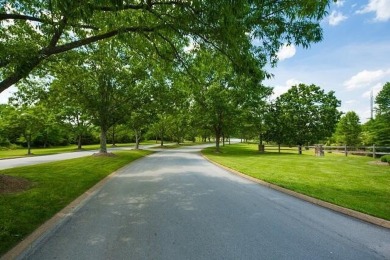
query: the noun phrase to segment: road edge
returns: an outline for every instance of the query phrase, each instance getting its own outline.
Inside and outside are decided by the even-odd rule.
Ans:
[[[390,229],[390,221],[376,217],[337,205],[321,200],[299,193],[264,181],[250,176],[228,167],[213,161],[200,152],[200,155],[205,159],[211,163],[228,171],[244,178],[252,181],[256,183],[270,188],[284,193],[300,199],[320,206],[351,217],[385,228]]]
[[[7,252],[2,256],[0,256],[0,260],[19,259],[23,259],[28,257],[28,255],[32,253],[39,244],[39,243],[43,241],[53,232],[58,228],[81,207],[98,192],[108,182],[119,172],[129,165],[133,163],[154,153],[153,151],[152,153],[137,159],[111,173],[97,183],[74,200],[69,204],[40,226],[24,239]]]

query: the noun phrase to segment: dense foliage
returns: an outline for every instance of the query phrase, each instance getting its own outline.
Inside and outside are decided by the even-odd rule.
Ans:
[[[0,6],[0,92],[30,75],[44,75],[52,64],[58,62],[63,53],[82,48],[105,39],[117,38],[124,46],[151,57],[155,54],[162,58],[176,58],[184,48],[190,45],[205,44],[225,54],[233,63],[237,70],[247,70],[249,64],[256,60],[263,66],[267,60],[276,61],[276,54],[280,47],[287,42],[307,47],[313,42],[319,42],[323,36],[319,23],[326,13],[330,0],[264,1],[206,1],[200,0],[186,1],[146,0],[104,1],[90,0],[86,1],[64,0],[41,1],[37,0],[9,0]]]
[[[362,127],[361,126],[359,117],[355,112],[351,111],[345,114],[345,115],[341,117],[340,121],[338,122],[335,134],[335,138],[337,142],[348,146],[355,146],[360,144],[361,142],[360,136],[362,131]]]
[[[118,141],[138,141],[142,138],[155,138],[161,141],[169,139],[178,142],[188,139],[216,137],[218,150],[220,140],[233,136],[277,143],[305,145],[324,141],[333,134],[340,115],[337,109],[340,105],[333,92],[325,93],[319,86],[300,84],[273,101],[269,100],[272,89],[262,85],[263,79],[270,76],[264,69],[266,63],[276,64],[277,52],[283,44],[294,44],[306,47],[322,38],[320,22],[325,15],[330,1],[199,1],[137,1],[133,0],[121,1],[30,1],[10,0],[0,7],[0,92],[15,83],[19,89],[7,105],[0,106],[0,145],[22,144],[28,146],[45,146],[77,143],[80,149],[84,143],[101,141],[101,152],[106,152],[106,143]],[[348,119],[346,114],[338,125],[338,143],[359,144],[390,144],[389,82],[377,97],[378,116],[360,128],[359,118]],[[363,131],[356,130],[353,139],[347,129],[350,121]]]
[[[269,119],[272,123],[273,127],[269,129],[268,140],[279,143],[303,145],[316,143],[332,135],[339,118],[340,114],[337,109],[341,103],[335,96],[333,91],[327,93],[319,87],[315,85],[310,85],[300,84],[293,87],[276,99]]]

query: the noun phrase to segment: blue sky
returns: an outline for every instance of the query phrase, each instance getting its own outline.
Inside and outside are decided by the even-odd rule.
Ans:
[[[383,85],[390,80],[390,0],[340,0],[331,5],[328,17],[321,22],[324,38],[322,42],[312,45],[308,50],[295,46],[289,46],[281,49],[279,53],[279,61],[276,68],[268,68],[268,71],[274,74],[274,78],[265,82],[266,85],[274,87],[274,97],[287,91],[289,87],[298,83],[315,84],[328,91],[333,90],[342,102],[341,112],[356,111],[364,123],[370,116],[370,94],[371,90],[376,94],[380,91]],[[6,103],[11,92],[16,90],[11,88],[0,94],[0,103]]]
[[[374,95],[378,93],[386,82],[390,82],[390,0],[343,0],[332,4],[327,18],[321,22],[323,30],[323,41],[313,45],[308,49],[292,46],[281,49],[279,53],[279,61],[276,68],[269,68],[269,72],[275,75],[273,79],[265,81],[266,85],[274,87],[275,97],[285,92],[293,85],[300,83],[317,85],[328,91],[333,90],[342,102],[341,112],[355,111],[360,116],[361,122],[366,122],[370,115],[370,92],[373,91]]]

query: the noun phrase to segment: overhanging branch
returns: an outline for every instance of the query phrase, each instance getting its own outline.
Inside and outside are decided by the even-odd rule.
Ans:
[[[98,35],[83,39],[62,45],[54,47],[55,48],[49,48],[41,50],[41,54],[46,55],[50,55],[57,54],[71,50],[76,48],[96,42],[105,39],[111,38],[120,34],[124,33],[128,33],[135,32],[133,33],[153,32],[158,30],[162,28],[162,26],[150,27],[144,27],[138,26],[136,27],[128,27],[115,30],[111,31]]]
[[[39,22],[44,23],[45,21],[43,19],[32,16],[16,14],[14,14],[0,13],[0,21],[3,20],[26,20]]]
[[[21,61],[23,62],[16,71],[0,82],[0,93],[18,82],[22,79],[27,75],[44,60],[53,55],[61,53],[83,46],[105,39],[111,38],[119,34],[132,32],[136,33],[149,32],[153,32],[159,30],[164,26],[149,27],[145,27],[139,26],[137,27],[128,27],[115,30],[105,33],[87,38],[76,41],[62,45],[58,46],[49,46],[42,49],[38,52],[36,57],[26,61]]]

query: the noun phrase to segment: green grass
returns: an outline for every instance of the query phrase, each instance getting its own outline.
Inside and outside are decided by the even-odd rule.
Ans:
[[[150,153],[147,151],[123,151],[114,153],[118,156],[112,157],[98,157],[90,156],[81,158],[24,167],[9,169],[0,171],[0,174],[22,177],[32,182],[34,186],[26,191],[13,194],[0,194],[0,256],[4,253],[43,223],[83,193],[109,174],[132,161]]]
[[[304,151],[304,155],[298,155],[296,148],[289,150],[283,150],[281,154],[274,150],[262,154],[256,151],[257,145],[239,144],[222,147],[222,153],[214,153],[215,148],[208,148],[202,151],[209,159],[248,175],[306,195],[385,219],[390,220],[390,167],[385,165],[377,165],[372,158],[360,156],[345,156],[341,154],[326,153],[324,157],[314,157],[314,150]]]
[[[73,152],[79,151],[76,145],[71,145],[67,146],[54,147],[46,148],[32,148],[31,152],[34,154],[31,156],[42,155],[46,155],[62,153]],[[10,158],[17,157],[23,157],[28,156],[27,153],[27,148],[19,148],[15,149],[12,149],[0,150],[0,159]],[[99,144],[93,144],[91,145],[84,145],[82,146],[82,150],[98,150],[100,146]],[[134,144],[128,143],[124,144],[116,144],[117,147],[123,147],[134,146]],[[109,143],[107,146],[109,149],[111,146]]]

